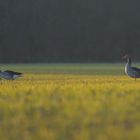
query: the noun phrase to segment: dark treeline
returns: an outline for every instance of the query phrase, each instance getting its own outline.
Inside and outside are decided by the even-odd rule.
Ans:
[[[140,6],[140,1],[133,0],[64,0],[1,0],[0,3],[0,63],[9,62],[78,62],[112,62],[121,61],[121,57],[124,53],[128,53],[135,57],[135,59],[140,60],[140,11],[139,4]]]

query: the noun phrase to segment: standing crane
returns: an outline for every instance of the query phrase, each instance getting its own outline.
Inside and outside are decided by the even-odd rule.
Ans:
[[[125,59],[127,59],[127,63],[125,67],[125,73],[129,76],[135,79],[136,80],[138,78],[140,78],[140,68],[134,67],[131,66],[132,62],[131,57],[129,55],[125,55],[124,58]]]

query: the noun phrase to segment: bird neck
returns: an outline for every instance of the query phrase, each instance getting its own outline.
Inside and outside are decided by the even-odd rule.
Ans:
[[[130,56],[128,59],[127,66],[131,66],[131,62],[132,63]]]

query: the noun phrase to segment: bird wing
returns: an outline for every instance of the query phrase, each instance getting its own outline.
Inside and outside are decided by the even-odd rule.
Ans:
[[[12,71],[8,70],[4,71],[4,72],[14,75],[12,74],[18,75],[22,75],[22,73]]]
[[[132,67],[132,69],[138,73],[139,75],[140,73],[140,68]]]
[[[9,73],[2,71],[4,72],[0,72],[0,78],[3,78],[9,80],[7,79],[11,79],[11,75]]]

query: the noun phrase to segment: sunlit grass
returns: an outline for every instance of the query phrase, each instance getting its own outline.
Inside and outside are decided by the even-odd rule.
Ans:
[[[140,128],[140,80],[135,81],[122,74],[118,75],[113,75],[114,72],[118,71],[117,66],[115,71],[108,70],[111,74],[88,74],[88,71],[85,71],[85,74],[73,74],[64,69],[65,73],[61,72],[59,74],[53,73],[47,74],[49,73],[39,72],[31,74],[30,72],[24,74],[24,77],[14,81],[9,81],[1,80],[0,83],[0,139],[3,140],[69,140],[139,140],[140,136],[139,132]],[[100,72],[104,70],[101,68]],[[99,70],[99,67],[95,68]]]

